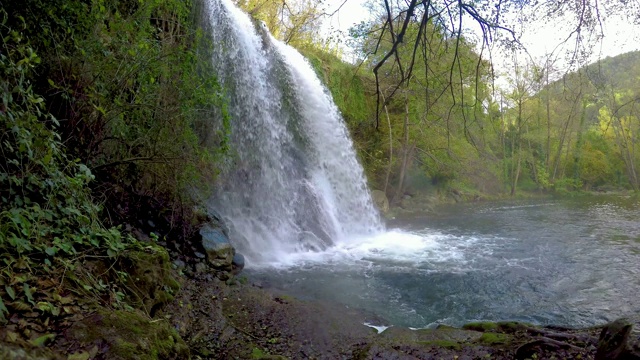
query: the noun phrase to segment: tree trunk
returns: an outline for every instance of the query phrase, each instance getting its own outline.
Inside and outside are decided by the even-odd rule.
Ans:
[[[550,71],[547,63],[546,80],[546,85],[547,93],[546,104],[547,126],[547,137],[546,141],[545,162],[545,166],[548,172],[550,168],[550,155],[551,147],[550,149],[551,139],[551,121],[550,106],[550,102],[551,90],[549,84],[549,73]]]
[[[580,180],[580,163],[582,151],[583,139],[583,130],[586,118],[587,101],[583,99],[583,105],[582,110],[577,136],[576,144],[574,154],[574,180]]]
[[[390,175],[393,161],[393,146],[392,129],[389,116],[388,109],[384,95],[382,95],[383,103],[386,116],[388,124],[389,136],[389,156],[383,192],[386,194],[387,192]]]
[[[404,181],[407,168],[409,153],[409,136],[408,132],[409,112],[409,106],[408,95],[405,94],[405,115],[403,123],[403,133],[402,154],[402,158],[400,171],[399,178],[395,195],[393,201],[394,204],[398,204],[404,194]]]
[[[513,196],[515,195],[518,181],[521,168],[521,146],[519,146],[518,153],[518,157],[517,164],[513,178],[513,181],[511,187],[511,191],[510,195]]]

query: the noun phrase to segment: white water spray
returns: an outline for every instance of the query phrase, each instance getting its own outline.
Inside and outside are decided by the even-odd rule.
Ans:
[[[248,257],[251,262],[273,262],[292,253],[320,251],[353,238],[371,235],[381,231],[382,226],[369,194],[361,166],[358,162],[348,132],[336,106],[306,59],[293,48],[271,37],[263,24],[256,24],[228,0],[208,0],[208,12],[214,45],[213,62],[218,78],[229,94],[229,111],[232,118],[232,141],[235,161],[230,172],[224,175],[226,181],[211,201],[211,207],[220,213],[231,228],[231,239],[236,247]]]

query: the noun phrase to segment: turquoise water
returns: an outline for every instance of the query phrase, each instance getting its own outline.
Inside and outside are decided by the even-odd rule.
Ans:
[[[386,325],[398,325],[419,328],[431,327],[441,324],[457,325],[476,320],[519,320],[533,323],[581,327],[600,324],[621,316],[633,316],[640,312],[640,201],[631,198],[603,196],[568,200],[540,200],[463,204],[442,207],[434,214],[395,220],[387,224],[387,232],[368,238],[353,239],[320,253],[294,254],[271,266],[249,269],[248,276],[266,286],[285,291],[301,298],[334,301],[371,312],[385,319]]]

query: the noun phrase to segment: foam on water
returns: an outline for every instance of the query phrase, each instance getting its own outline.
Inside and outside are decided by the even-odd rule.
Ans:
[[[486,255],[491,252],[491,246],[483,246],[481,251],[475,243],[488,240],[469,236],[456,236],[427,229],[419,232],[410,232],[397,229],[393,229],[388,231],[369,236],[361,236],[337,242],[332,246],[321,251],[293,252],[283,252],[277,255],[277,261],[268,261],[251,264],[255,268],[274,267],[282,270],[291,269],[306,269],[331,267],[336,270],[354,268],[364,269],[374,266],[383,266],[390,270],[398,270],[410,268],[425,271],[438,271],[439,266],[450,271],[464,271],[466,266],[473,263],[475,257]]]

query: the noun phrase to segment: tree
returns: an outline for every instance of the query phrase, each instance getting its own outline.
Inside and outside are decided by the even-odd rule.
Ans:
[[[265,22],[266,26],[273,35],[275,37],[290,45],[299,46],[314,43],[318,41],[317,32],[320,27],[320,23],[325,13],[323,8],[324,4],[323,1],[299,0],[280,1],[274,0],[239,0],[237,5],[246,11],[255,18]]]
[[[473,147],[485,148],[484,124],[486,115],[485,104],[490,95],[488,84],[490,67],[488,63],[480,61],[470,41],[447,36],[437,24],[429,23],[421,30],[421,24],[410,23],[405,34],[408,43],[400,45],[397,49],[398,62],[384,64],[380,69],[382,75],[378,77],[379,95],[384,98],[383,107],[388,127],[378,128],[379,132],[389,131],[388,174],[393,167],[397,170],[394,174],[395,190],[392,195],[392,202],[399,202],[404,194],[408,172],[418,171],[431,178],[432,184],[444,184],[458,176],[471,175],[481,166],[474,166],[472,172],[469,162],[474,161],[479,165],[478,154],[474,154]],[[361,54],[370,54],[374,45],[383,48],[392,46],[394,40],[387,34],[382,34],[378,25],[371,24],[352,30],[352,34],[358,37]],[[425,43],[414,60],[412,41],[422,30],[426,34],[422,39]],[[412,77],[400,88],[396,86],[403,76],[403,70],[410,61],[414,61]],[[374,55],[370,55],[360,66],[372,70],[380,60]],[[451,60],[458,57],[458,66],[455,72],[451,73]],[[384,185],[390,182],[385,175]],[[392,99],[385,98],[400,95]]]
[[[485,50],[490,53],[489,44],[493,41],[500,40],[507,44],[518,45],[514,30],[514,19],[510,15],[517,12],[524,14],[520,21],[532,21],[540,18],[549,21],[561,19],[569,24],[572,29],[564,42],[575,42],[569,54],[570,64],[575,65],[583,64],[592,51],[592,41],[601,39],[603,35],[603,15],[618,15],[637,22],[640,17],[640,5],[639,1],[619,0],[603,1],[593,0],[566,0],[543,2],[532,0],[509,1],[497,0],[470,3],[459,0],[410,0],[406,1],[382,0],[383,11],[382,16],[383,22],[379,29],[381,34],[388,34],[392,41],[391,47],[383,49],[377,45],[371,54],[376,55],[383,51],[373,70],[377,81],[382,67],[388,60],[400,65],[398,53],[400,45],[406,41],[405,37],[410,23],[420,24],[420,30],[415,38],[410,40],[413,48],[412,57],[405,66],[400,69],[401,75],[395,87],[400,88],[402,84],[410,79],[419,49],[424,46],[425,26],[430,22],[439,25],[446,35],[460,39],[466,28],[472,25],[480,28],[482,35],[481,56]],[[451,64],[451,73],[459,66],[458,58],[454,57]],[[534,8],[533,12],[527,15],[522,10]],[[378,114],[380,111],[380,98],[378,85]],[[378,41],[379,45],[384,37],[380,36]]]

